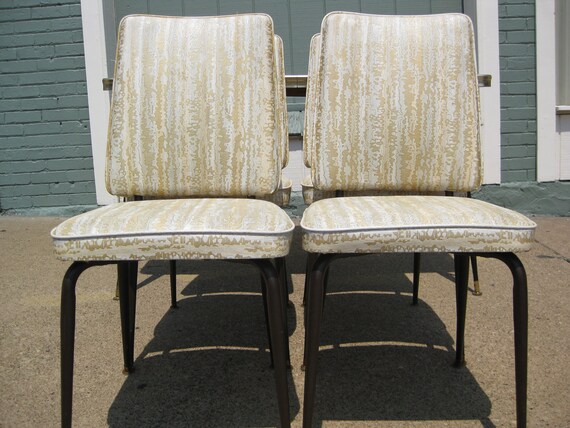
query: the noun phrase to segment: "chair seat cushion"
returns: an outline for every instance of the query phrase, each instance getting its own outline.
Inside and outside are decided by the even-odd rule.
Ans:
[[[154,200],[118,203],[103,207],[66,220],[51,231],[56,256],[62,260],[137,260],[160,259],[251,259],[284,257],[289,251],[294,224],[285,212],[271,202],[249,199],[185,199],[181,200]]]
[[[303,247],[307,252],[322,253],[427,252],[516,252],[530,249],[536,224],[517,212],[474,199],[459,197],[427,196],[372,196],[337,198],[317,201],[305,210],[301,223],[303,231]]]

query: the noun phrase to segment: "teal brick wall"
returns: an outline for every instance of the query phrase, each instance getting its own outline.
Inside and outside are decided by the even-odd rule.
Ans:
[[[535,0],[499,0],[499,21],[501,84],[501,138],[502,182],[524,182],[536,180],[536,147],[537,143],[536,122],[536,55],[535,32]]]
[[[90,206],[96,204],[90,136],[80,4],[79,0],[0,0],[0,210],[29,209],[48,207]]]

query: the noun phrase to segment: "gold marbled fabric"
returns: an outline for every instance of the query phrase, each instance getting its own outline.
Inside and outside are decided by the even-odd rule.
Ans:
[[[62,260],[137,260],[160,259],[244,259],[284,257],[289,251],[294,225],[285,212],[271,202],[249,199],[181,199],[177,200],[155,200],[119,203],[97,209],[66,220],[51,231],[56,255]]]
[[[283,40],[278,35],[274,35],[274,41],[275,64],[276,72],[276,93],[277,125],[279,132],[279,137],[281,152],[282,164],[282,168],[284,168],[288,165],[289,157],[288,123],[286,93],[285,71],[284,60]]]
[[[63,260],[228,259],[277,258],[287,254],[290,246],[293,224],[285,212],[270,202],[242,197],[283,197],[278,190],[282,166],[285,162],[284,84],[283,57],[280,39],[274,37],[272,19],[263,13],[220,17],[199,17],[127,16],[120,25],[107,157],[107,187],[112,194],[125,197],[142,196],[146,200],[113,204],[66,220],[52,231],[56,255]],[[216,197],[203,200],[200,196]]]
[[[188,196],[258,196],[270,194],[277,189],[282,162],[282,148],[275,141],[279,139],[277,97],[277,78],[275,62],[273,25],[270,17],[264,13],[215,17],[184,17],[128,16],[120,23],[110,126],[107,165],[107,187],[110,193],[121,196],[183,197]]]
[[[259,199],[269,201],[281,207],[285,207],[289,205],[291,196],[292,186],[292,180],[283,176],[281,182],[277,191],[270,195],[264,196],[256,198]]]
[[[473,199],[457,197],[423,196],[368,196],[325,199],[314,203],[305,210],[301,224],[303,231],[303,247],[307,252],[324,253],[428,252],[513,252],[529,250],[532,243],[536,224],[521,214],[511,210]]]
[[[318,90],[315,96],[315,132],[309,162],[312,167],[312,178],[315,188],[321,190],[344,190],[471,191],[479,187],[481,178],[477,73],[475,66],[473,28],[468,16],[458,14],[411,16],[383,16],[334,11],[324,18],[321,30],[322,43],[318,71]]]
[[[406,191],[396,191],[380,190],[374,189],[376,190],[366,190],[344,191],[342,192],[342,196],[348,197],[353,196],[386,196],[409,195],[422,195],[443,196],[446,192],[428,192]],[[334,197],[336,196],[336,192],[332,191],[326,191],[315,189],[310,176],[305,176],[301,182],[303,199],[305,204],[309,205],[316,201],[323,199]],[[464,193],[462,196],[466,196]]]
[[[305,105],[303,140],[303,149],[304,163],[306,167],[311,168],[311,155],[313,149],[316,119],[315,115],[317,114],[316,107],[319,85],[319,69],[321,46],[321,34],[316,34],[311,38],[310,45],[308,67],[307,83]]]
[[[315,189],[310,176],[304,176],[301,182],[303,199],[306,205],[310,205],[315,201],[328,198],[335,197],[335,191],[324,191]]]

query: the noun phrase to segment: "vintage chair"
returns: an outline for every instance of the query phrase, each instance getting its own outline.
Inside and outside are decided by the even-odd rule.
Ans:
[[[414,16],[378,16],[344,12],[333,12],[324,18],[321,29],[322,39],[319,76],[319,92],[316,96],[315,139],[310,156],[314,189],[330,192],[381,190],[405,192],[467,192],[477,189],[481,182],[478,91],[472,25],[467,17],[459,14]],[[464,330],[470,253],[502,260],[512,271],[514,282],[513,292],[517,411],[518,427],[526,426],[527,348],[527,294],[525,269],[514,252],[529,250],[536,224],[521,214],[474,199],[438,196],[361,196],[329,198],[315,202],[307,208],[301,221],[303,249],[317,256],[310,273],[306,319],[306,363],[303,426],[312,426],[316,389],[318,348],[328,265],[338,256],[390,252],[405,253],[446,252],[454,254],[457,309],[456,367],[464,364]]]
[[[316,92],[319,88],[317,84],[318,78],[318,71],[321,46],[321,35],[318,33],[312,36],[310,47],[307,82],[305,115],[304,126],[303,158],[305,166],[310,169],[311,165],[310,155],[312,151],[312,146],[314,138],[314,125]],[[337,196],[335,192],[315,189],[310,174],[303,178],[301,183],[304,202],[307,206],[318,200],[329,198]],[[419,283],[421,268],[421,253],[414,253],[413,266],[412,304],[418,305]],[[366,196],[395,195],[404,193],[411,194],[414,192],[401,192],[393,191],[389,192],[381,190],[376,189],[372,190],[350,191],[342,192],[342,196]],[[473,269],[474,295],[481,295],[478,274],[478,268],[475,256],[470,256],[471,264]],[[306,267],[305,288],[305,292],[303,298],[303,304],[306,304],[307,283],[311,266],[314,260],[314,256],[309,254]],[[445,192],[446,196],[453,196],[453,192]],[[434,194],[445,194],[442,192],[438,192]],[[471,197],[470,191],[466,196]]]
[[[284,315],[283,286],[273,260],[281,261],[289,251],[294,225],[285,212],[273,203],[252,199],[273,193],[279,184],[283,155],[279,140],[276,72],[272,19],[263,13],[220,17],[188,17],[128,16],[120,23],[108,146],[106,179],[109,193],[128,198],[149,199],[113,204],[66,220],[52,231],[55,253],[59,259],[73,262],[64,277],[62,288],[61,327],[62,426],[71,426],[75,320],[75,287],[81,272],[92,266],[114,263],[118,265],[124,362],[124,372],[133,371],[137,264],[138,260],[222,259],[251,262],[260,268],[265,282],[270,334],[281,426],[289,426],[288,388],[286,371],[288,344]]]

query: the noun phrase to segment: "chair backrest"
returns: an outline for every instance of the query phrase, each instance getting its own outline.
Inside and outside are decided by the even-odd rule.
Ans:
[[[318,88],[319,64],[321,48],[321,34],[317,33],[311,38],[310,45],[308,65],[305,111],[304,118],[303,147],[303,157],[305,166],[311,169],[311,155],[314,141],[315,125],[315,116],[316,98],[318,94],[317,90]]]
[[[276,74],[276,106],[278,113],[278,117],[277,117],[280,140],[280,144],[282,161],[282,168],[286,167],[289,161],[288,119],[286,95],[285,69],[284,64],[284,51],[282,38],[275,34],[274,39],[274,46]]]
[[[276,97],[276,80],[273,25],[270,17],[264,13],[215,17],[169,17],[136,15],[125,17],[119,27],[118,43],[108,142],[107,167],[107,187],[110,193],[120,196],[169,197],[208,196],[255,196],[273,193],[278,186],[282,162],[278,135]]]
[[[316,189],[325,190],[378,190],[422,192],[451,191],[473,191],[481,184],[481,165],[479,127],[479,103],[472,23],[467,16],[459,14],[413,16],[383,16],[334,11],[324,18],[321,30],[322,42],[319,69],[319,93],[316,99],[315,136],[311,157],[312,177]]]

